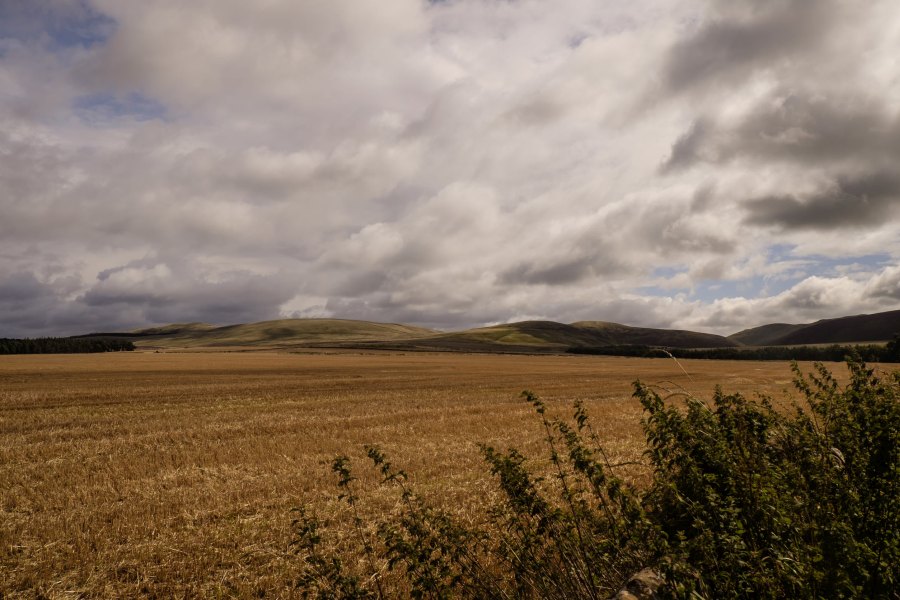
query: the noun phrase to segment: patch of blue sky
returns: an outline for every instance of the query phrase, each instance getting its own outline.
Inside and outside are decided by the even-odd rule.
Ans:
[[[776,244],[768,247],[766,251],[767,258],[769,262],[781,262],[787,260],[794,260],[797,258],[793,253],[796,246],[789,244]]]
[[[74,48],[88,48],[105,43],[114,33],[116,26],[115,20],[93,8],[86,0],[76,0],[75,2],[56,5],[33,0],[0,0],[0,39],[10,39],[25,42],[39,41],[49,46],[51,50],[62,52]]]
[[[869,272],[882,269],[894,263],[892,257],[885,253],[874,254],[836,258],[817,256],[805,256],[800,259],[811,263],[810,275],[835,276],[855,272]]]
[[[775,296],[786,291],[804,279],[815,276],[829,278],[839,277],[859,273],[874,273],[893,263],[890,256],[886,254],[867,255],[836,258],[817,256],[796,256],[784,255],[782,262],[790,262],[790,267],[774,275],[759,276],[735,281],[706,281],[696,284],[692,292],[692,297],[708,302],[723,298],[740,296],[747,298]]]
[[[888,253],[878,253],[863,255],[839,257],[828,257],[820,255],[800,255],[794,253],[795,246],[784,244],[770,246],[767,250],[767,262],[771,264],[783,262],[788,262],[800,265],[806,270],[808,275],[831,276],[843,273],[849,270],[877,270],[889,265],[893,261]]]
[[[772,267],[783,263],[784,268],[772,274],[762,274],[737,280],[706,280],[694,281],[690,287],[680,286],[651,285],[636,288],[635,292],[648,296],[671,297],[684,294],[687,299],[709,302],[724,298],[735,297],[753,298],[774,296],[786,291],[804,279],[814,276],[825,277],[837,277],[859,273],[873,273],[893,264],[892,256],[882,253],[834,258],[817,255],[798,255],[793,253],[794,246],[782,244],[769,247],[766,251],[766,263]],[[671,279],[690,270],[686,267],[680,266],[655,268],[650,276],[657,281]]]
[[[734,281],[720,280],[714,280],[696,282],[692,287],[666,287],[657,285],[643,286],[634,288],[634,292],[643,296],[664,297],[670,298],[678,296],[690,301],[697,300],[707,303],[726,297],[755,297],[761,294],[767,287],[767,283],[762,276]],[[791,282],[788,287],[795,282]]]
[[[695,284],[691,291],[690,298],[706,302],[711,302],[719,299],[736,297],[753,298],[762,295],[764,291],[770,291],[766,295],[774,295],[778,293],[771,290],[766,277],[757,276],[738,280],[702,281]],[[789,287],[795,282],[782,281]]]
[[[664,297],[668,298],[681,295],[685,295],[689,292],[689,288],[666,288],[654,285],[642,286],[634,288],[633,291],[641,296],[660,297]]]
[[[73,103],[73,111],[79,118],[88,123],[99,125],[109,122],[125,119],[137,121],[159,120],[166,118],[167,110],[165,105],[153,99],[138,93],[132,93],[124,95],[117,95],[110,93],[99,93],[78,97]]]
[[[685,266],[668,266],[664,267],[658,267],[653,270],[650,277],[657,278],[663,278],[668,279],[680,274],[686,273],[690,270]]]
[[[112,19],[100,13],[94,12],[83,19],[76,21],[61,22],[50,28],[48,33],[56,46],[62,48],[79,46],[86,48],[104,44],[112,35],[117,23]]]

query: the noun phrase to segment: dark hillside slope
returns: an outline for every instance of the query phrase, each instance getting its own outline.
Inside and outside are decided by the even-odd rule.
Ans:
[[[476,352],[539,352],[563,352],[571,348],[583,348],[631,345],[661,346],[687,348],[720,348],[735,347],[739,345],[721,336],[694,332],[631,327],[619,324],[593,321],[566,324],[550,321],[524,321],[435,335],[407,340],[396,340],[388,342],[367,342],[363,344],[340,344],[355,347]]]
[[[809,324],[771,324],[745,330],[732,335],[728,339],[744,345],[758,346],[779,345],[831,344],[863,342],[882,342],[892,340],[894,335],[900,333],[900,310],[872,314],[851,316],[822,320]]]
[[[192,323],[176,323],[155,327],[136,330],[130,333],[141,336],[158,335],[170,335],[196,333],[212,330],[218,326],[205,323],[194,322]]]
[[[753,346],[763,346],[776,344],[777,340],[808,325],[802,325],[777,323],[775,324],[769,324],[744,330],[729,336],[727,338],[742,345]]]
[[[526,321],[433,335],[416,339],[366,343],[361,345],[355,344],[340,344],[346,346],[434,351],[524,353],[560,353],[573,346],[593,345],[597,339],[591,332],[582,330],[576,327],[550,321]]]
[[[782,345],[836,343],[890,341],[896,333],[900,333],[900,310],[894,311],[865,315],[851,316],[833,319],[822,320],[799,329],[779,338],[777,343]]]
[[[597,321],[584,321],[571,324],[581,329],[591,331],[598,335],[603,336],[606,345],[635,345],[658,346],[685,348],[723,348],[739,346],[738,343],[722,336],[683,330],[675,330],[633,327],[612,323]]]

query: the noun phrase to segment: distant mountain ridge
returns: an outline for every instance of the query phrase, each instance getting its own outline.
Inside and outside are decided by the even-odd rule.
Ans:
[[[572,348],[596,348],[618,346],[640,346],[705,349],[818,344],[838,344],[887,341],[900,331],[900,310],[881,313],[828,319],[809,324],[774,323],[744,330],[727,337],[691,331],[635,327],[603,321],[581,321],[569,324],[538,320],[509,323],[452,332],[443,332],[410,325],[342,319],[286,319],[222,326],[199,323],[177,323],[121,333],[88,334],[130,338],[138,347],[179,348],[209,347],[310,348],[348,348],[438,351],[535,353],[560,353]]]
[[[745,330],[729,336],[728,339],[743,345],[760,346],[772,345],[776,346],[785,345],[831,344],[868,342],[883,342],[891,340],[895,334],[900,333],[900,309],[881,313],[857,315],[823,320],[808,324],[771,324]]]
[[[248,324],[217,326],[201,323],[179,323],[142,329],[113,335],[132,339],[139,347],[183,348],[241,346],[266,347],[320,347],[483,352],[563,352],[572,347],[591,347],[615,345],[648,345],[693,348],[712,348],[731,347],[739,345],[723,336],[686,331],[632,327],[615,323],[588,321],[566,324],[549,321],[528,321],[484,327],[455,332],[442,332],[408,325],[339,319],[282,319]]]

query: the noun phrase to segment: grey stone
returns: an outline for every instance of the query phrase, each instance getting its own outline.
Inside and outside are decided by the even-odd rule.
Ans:
[[[656,591],[663,585],[664,580],[657,572],[650,568],[645,568],[632,576],[625,585],[611,600],[654,600],[657,598]]]

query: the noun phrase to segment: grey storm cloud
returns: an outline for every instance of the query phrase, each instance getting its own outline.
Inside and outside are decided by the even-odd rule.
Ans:
[[[706,147],[711,125],[707,120],[701,117],[694,121],[688,130],[681,135],[672,146],[671,153],[661,168],[661,173],[668,173],[679,170],[701,161],[714,162],[719,160],[718,155],[710,156]]]
[[[51,283],[41,281],[31,272],[14,272],[0,276],[0,337],[52,335],[61,332],[72,332],[76,329],[96,323],[91,321],[91,314],[80,306],[66,301],[67,293],[72,291],[71,281],[65,279]]]
[[[828,97],[811,93],[777,90],[735,124],[718,124],[701,117],[673,144],[671,153],[663,167],[663,172],[673,172],[701,163],[722,164],[736,159],[757,162],[791,162],[813,166],[835,165],[838,169],[843,165],[894,163],[900,159],[900,114],[887,108],[887,100],[857,94]]]
[[[577,259],[567,262],[557,263],[547,267],[542,267],[529,263],[516,266],[501,275],[501,281],[508,283],[521,283],[555,285],[576,283],[594,275],[596,259],[587,258]]]
[[[94,282],[73,297],[73,293],[84,288],[81,282],[65,277],[41,281],[31,273],[12,273],[0,279],[0,336],[29,335],[53,335],[126,329],[136,324],[202,321],[218,324],[226,324],[279,318],[278,307],[293,295],[294,286],[286,283],[280,276],[261,276],[239,271],[224,273],[212,280],[186,266],[152,259],[143,259],[102,271]]]
[[[668,92],[679,92],[698,85],[714,82],[720,85],[746,76],[748,71],[764,68],[779,61],[788,60],[793,54],[815,52],[820,41],[827,38],[831,25],[838,15],[839,3],[829,0],[738,0],[731,2],[714,2],[714,13],[702,23],[693,35],[674,45],[666,60],[663,81]]]
[[[9,310],[14,310],[26,307],[31,303],[44,297],[52,296],[52,292],[31,273],[14,273],[0,280],[0,302]]]
[[[173,322],[182,317],[189,321],[206,321],[219,324],[250,321],[278,317],[277,307],[293,295],[293,286],[288,284],[279,276],[264,276],[238,271],[225,272],[212,279],[183,264],[144,259],[101,272],[97,280],[78,300],[83,306],[100,309],[140,311],[149,322]]]
[[[806,197],[786,196],[755,199],[745,204],[748,212],[747,222],[753,225],[772,225],[786,229],[830,230],[844,228],[857,228],[880,223],[890,218],[900,205],[900,173],[891,171],[873,173],[855,177],[842,177],[822,190]]]
[[[694,327],[727,334],[760,315],[780,321],[885,308],[896,301],[893,284],[900,245],[897,224],[900,72],[896,61],[898,7],[890,0],[854,4],[837,0],[638,0],[622,3],[587,0],[454,1],[376,0],[205,2],[114,0],[14,0],[0,5],[0,335],[59,334],[187,321],[238,322],[285,316],[338,316],[454,328],[522,318],[617,320],[636,325]],[[828,270],[834,262],[861,265],[850,274]],[[822,232],[853,230],[836,243]]]

